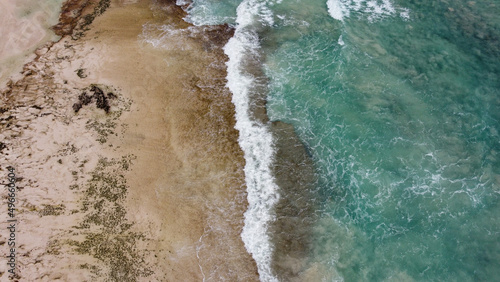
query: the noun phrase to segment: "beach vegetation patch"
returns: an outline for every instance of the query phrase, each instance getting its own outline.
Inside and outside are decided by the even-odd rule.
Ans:
[[[94,265],[91,265],[87,263],[80,265],[80,268],[83,269],[87,269],[93,274],[96,276],[100,276],[100,272],[101,273],[98,267]]]
[[[61,253],[61,244],[59,240],[55,239],[56,240],[51,240],[48,242],[47,249],[47,254],[58,255]]]
[[[144,260],[145,253],[137,248],[137,242],[147,240],[143,234],[132,231],[133,223],[126,218],[127,213],[123,205],[128,190],[128,186],[124,174],[130,167],[136,156],[128,155],[118,159],[111,159],[100,157],[96,166],[85,186],[81,210],[85,215],[81,223],[74,228],[82,231],[85,236],[84,240],[70,240],[69,243],[77,253],[90,255],[104,263],[104,265],[86,265],[81,268],[93,269],[95,273],[106,273],[110,281],[136,281],[140,277],[146,277],[153,274]]]
[[[56,216],[60,215],[64,212],[66,208],[64,204],[55,205],[51,205],[43,204],[43,209],[40,210],[39,213],[40,216]]]
[[[114,134],[114,130],[117,124],[113,121],[110,119],[106,119],[106,121],[102,122],[100,122],[96,120],[89,120],[87,123],[86,128],[89,129],[94,129],[97,133],[98,134],[97,141],[101,144],[103,144],[107,142],[107,140],[108,136]]]

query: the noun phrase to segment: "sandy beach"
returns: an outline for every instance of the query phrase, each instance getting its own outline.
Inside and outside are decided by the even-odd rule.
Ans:
[[[64,18],[56,31],[63,37],[56,43],[49,43],[35,51],[36,59],[25,65],[21,76],[8,83],[0,95],[0,169],[1,183],[7,183],[8,166],[14,167],[16,175],[16,279],[20,281],[199,281],[258,281],[257,267],[240,239],[246,200],[243,166],[245,161],[237,142],[238,133],[234,128],[234,109],[226,82],[225,55],[221,49],[234,32],[227,26],[195,27],[183,21],[184,11],[172,1],[118,1],[67,1],[66,12],[74,19]],[[5,258],[8,254],[8,229],[1,228],[0,255]],[[10,267],[3,262],[0,267],[0,279],[8,281]],[[2,198],[8,198],[7,191],[2,189]],[[2,220],[7,227],[7,213]]]
[[[35,58],[34,50],[44,44],[45,42],[58,39],[57,35],[49,31],[50,27],[58,22],[58,16],[62,0],[37,1],[35,0],[23,0],[19,1],[0,1],[0,10],[3,14],[0,18],[0,33],[3,37],[0,41],[0,84],[2,87],[12,74],[15,74],[12,79],[21,79],[20,75],[17,75],[22,69],[23,64],[27,63]]]

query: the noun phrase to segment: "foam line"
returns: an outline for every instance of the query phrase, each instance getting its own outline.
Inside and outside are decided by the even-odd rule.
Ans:
[[[246,164],[244,169],[245,173],[248,197],[248,209],[245,214],[245,224],[241,235],[247,250],[253,257],[257,264],[261,281],[278,281],[271,271],[271,263],[273,248],[267,231],[269,222],[273,221],[272,209],[279,199],[278,188],[273,177],[271,167],[275,151],[273,144],[273,137],[266,124],[262,123],[251,118],[250,107],[252,102],[249,96],[251,90],[257,82],[255,77],[244,68],[249,58],[258,58],[258,52],[260,48],[257,29],[260,25],[273,25],[273,15],[267,5],[269,1],[245,0],[239,6],[237,12],[237,25],[234,36],[229,41],[224,49],[229,58],[228,65],[227,85],[233,94],[232,99],[236,112],[236,123],[235,128],[240,132],[239,143],[244,153]]]

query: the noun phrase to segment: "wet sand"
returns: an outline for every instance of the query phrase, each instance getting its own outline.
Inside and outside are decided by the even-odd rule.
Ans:
[[[21,80],[13,83],[1,95],[0,133],[3,146],[0,152],[2,184],[6,176],[6,166],[11,165],[16,169],[18,180],[18,201],[17,272],[21,281],[51,281],[57,279],[68,281],[96,281],[109,279],[119,281],[257,281],[258,277],[255,264],[245,249],[240,237],[246,200],[243,170],[244,159],[237,142],[238,133],[234,128],[234,111],[229,90],[225,88],[225,58],[221,48],[233,33],[228,27],[191,27],[181,20],[184,12],[168,1],[113,1],[102,15],[97,15],[83,35],[68,34],[52,46],[37,51],[38,59],[26,66]],[[93,95],[92,84],[103,91],[101,98],[87,98],[91,101],[75,113],[74,104]],[[88,5],[81,15],[92,13],[97,5]],[[98,105],[104,99],[109,105],[109,114]],[[158,38],[156,48],[142,39]],[[3,279],[8,275],[5,263],[0,270]],[[8,234],[2,230],[0,241],[5,241]],[[166,25],[170,27],[168,33],[157,29]],[[2,244],[1,255],[5,258],[6,245]]]

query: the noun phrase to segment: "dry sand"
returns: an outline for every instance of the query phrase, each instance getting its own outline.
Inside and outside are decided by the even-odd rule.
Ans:
[[[244,158],[236,141],[238,134],[234,127],[234,112],[229,91],[225,87],[225,58],[221,48],[233,32],[227,27],[192,27],[181,20],[183,12],[169,1],[112,1],[106,12],[96,17],[83,37],[77,31],[63,37],[59,42],[37,50],[37,59],[25,66],[22,79],[9,85],[8,89],[0,94],[0,175],[2,184],[7,182],[7,165],[14,166],[18,178],[16,246],[18,280],[23,281],[105,281],[257,281],[258,277],[255,263],[245,249],[240,237],[246,200],[243,170]],[[109,113],[96,107],[95,98],[76,113],[73,107],[84,91],[88,97],[92,94],[91,85],[97,85],[110,105]],[[1,227],[0,254],[4,259],[7,254],[8,229]],[[1,281],[8,281],[8,265],[0,263]],[[81,15],[93,13],[98,2],[90,2]],[[159,48],[142,41],[145,37],[158,39]],[[157,27],[170,26],[169,31],[161,33]],[[2,199],[8,196],[2,189]]]
[[[59,39],[52,31],[47,28],[57,23],[62,0],[48,0],[44,1],[32,0],[20,0],[12,1],[4,0],[0,2],[0,36],[0,88],[2,88],[9,77],[13,75],[16,79],[20,78],[19,73],[22,69],[22,66],[34,58],[34,50],[48,41]]]

